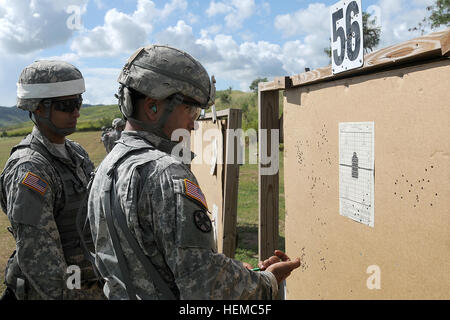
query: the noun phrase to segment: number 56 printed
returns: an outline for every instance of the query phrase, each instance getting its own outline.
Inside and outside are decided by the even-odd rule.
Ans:
[[[331,38],[332,66],[333,74],[335,74],[357,68],[363,66],[363,32],[362,11],[361,0],[343,0],[331,6]]]

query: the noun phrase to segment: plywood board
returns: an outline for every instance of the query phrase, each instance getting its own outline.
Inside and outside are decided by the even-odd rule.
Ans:
[[[284,114],[286,223],[286,251],[290,257],[301,257],[302,265],[287,280],[287,299],[450,299],[450,138],[450,60],[446,59],[416,66],[290,89],[285,92]],[[339,122],[374,122],[375,144],[374,227],[364,225],[339,214]]]
[[[227,119],[219,120],[215,123],[212,121],[198,121],[198,128],[193,134],[191,140],[191,150],[197,155],[191,165],[191,170],[195,175],[202,190],[206,198],[209,210],[211,214],[210,217],[213,221],[215,228],[217,244],[217,249],[222,249],[223,229],[223,180],[224,168],[223,161],[225,153],[224,142],[224,132],[227,126]],[[213,158],[214,150],[217,150],[217,155],[215,169],[211,170],[212,163],[214,163]],[[212,216],[214,206],[217,206],[217,217]],[[221,133],[216,135],[214,132]]]

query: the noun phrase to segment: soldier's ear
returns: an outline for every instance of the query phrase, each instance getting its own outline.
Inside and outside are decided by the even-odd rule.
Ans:
[[[149,120],[154,121],[158,120],[157,119],[157,116],[158,108],[156,103],[157,101],[153,99],[147,97],[144,101],[142,107],[144,112]]]

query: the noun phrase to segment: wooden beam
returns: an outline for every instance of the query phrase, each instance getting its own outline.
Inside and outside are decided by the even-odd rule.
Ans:
[[[239,182],[239,165],[237,156],[240,145],[240,141],[236,138],[233,144],[231,140],[234,136],[232,130],[241,129],[242,127],[242,111],[238,109],[229,109],[229,113],[225,143],[226,147],[225,157],[224,192],[223,215],[223,246],[222,252],[227,256],[234,259],[236,247],[236,235],[238,192]]]
[[[286,77],[277,77],[273,79],[275,80],[268,82],[260,82],[258,85],[259,91],[265,92],[266,91],[271,91],[282,90],[287,89],[291,87],[291,81],[290,77],[284,76]]]
[[[366,73],[393,66],[400,63],[404,63],[424,59],[436,57],[448,56],[450,49],[450,27],[445,31],[434,33],[384,48],[366,55],[364,58],[364,65],[360,68],[341,73],[337,75],[333,75],[331,66],[321,68],[290,77],[292,81],[292,87],[308,85],[315,83],[338,79]]]
[[[258,249],[259,260],[264,260],[273,255],[274,250],[278,248],[279,204],[279,173],[272,175],[266,175],[262,174],[264,167],[259,160],[259,227],[258,237],[259,251]],[[261,153],[268,154],[271,149],[272,143],[279,144],[279,141],[271,141],[271,136],[270,131],[273,129],[279,129],[279,91],[263,91],[259,90],[258,98],[259,110],[259,159],[261,160]],[[262,150],[261,145],[261,139],[267,138],[267,150]],[[263,137],[261,133],[261,129],[267,129],[267,136]]]
[[[217,118],[224,118],[229,116],[229,113],[231,109],[226,109],[218,111],[216,113]],[[198,120],[199,121],[203,121],[210,120],[214,117],[213,116],[212,112],[208,113],[206,113],[204,117]]]

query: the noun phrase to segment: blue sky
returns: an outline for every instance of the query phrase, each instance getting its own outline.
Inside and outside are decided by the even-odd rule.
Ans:
[[[86,103],[116,103],[114,96],[118,86],[116,80],[121,69],[130,55],[139,47],[155,43],[167,44],[185,50],[199,60],[217,80],[217,90],[229,88],[247,90],[252,80],[258,77],[273,77],[303,73],[305,66],[312,69],[328,65],[329,61],[322,49],[329,46],[330,28],[329,6],[338,1],[262,0],[172,0],[168,1],[150,0],[66,0],[0,0],[0,106],[11,106],[15,104],[16,84],[19,74],[24,67],[38,59],[58,59],[70,62],[79,68],[85,77],[87,90],[83,96]],[[362,0],[363,10],[377,17],[382,32],[380,48],[421,35],[407,31],[428,14],[426,8],[433,0]]]

